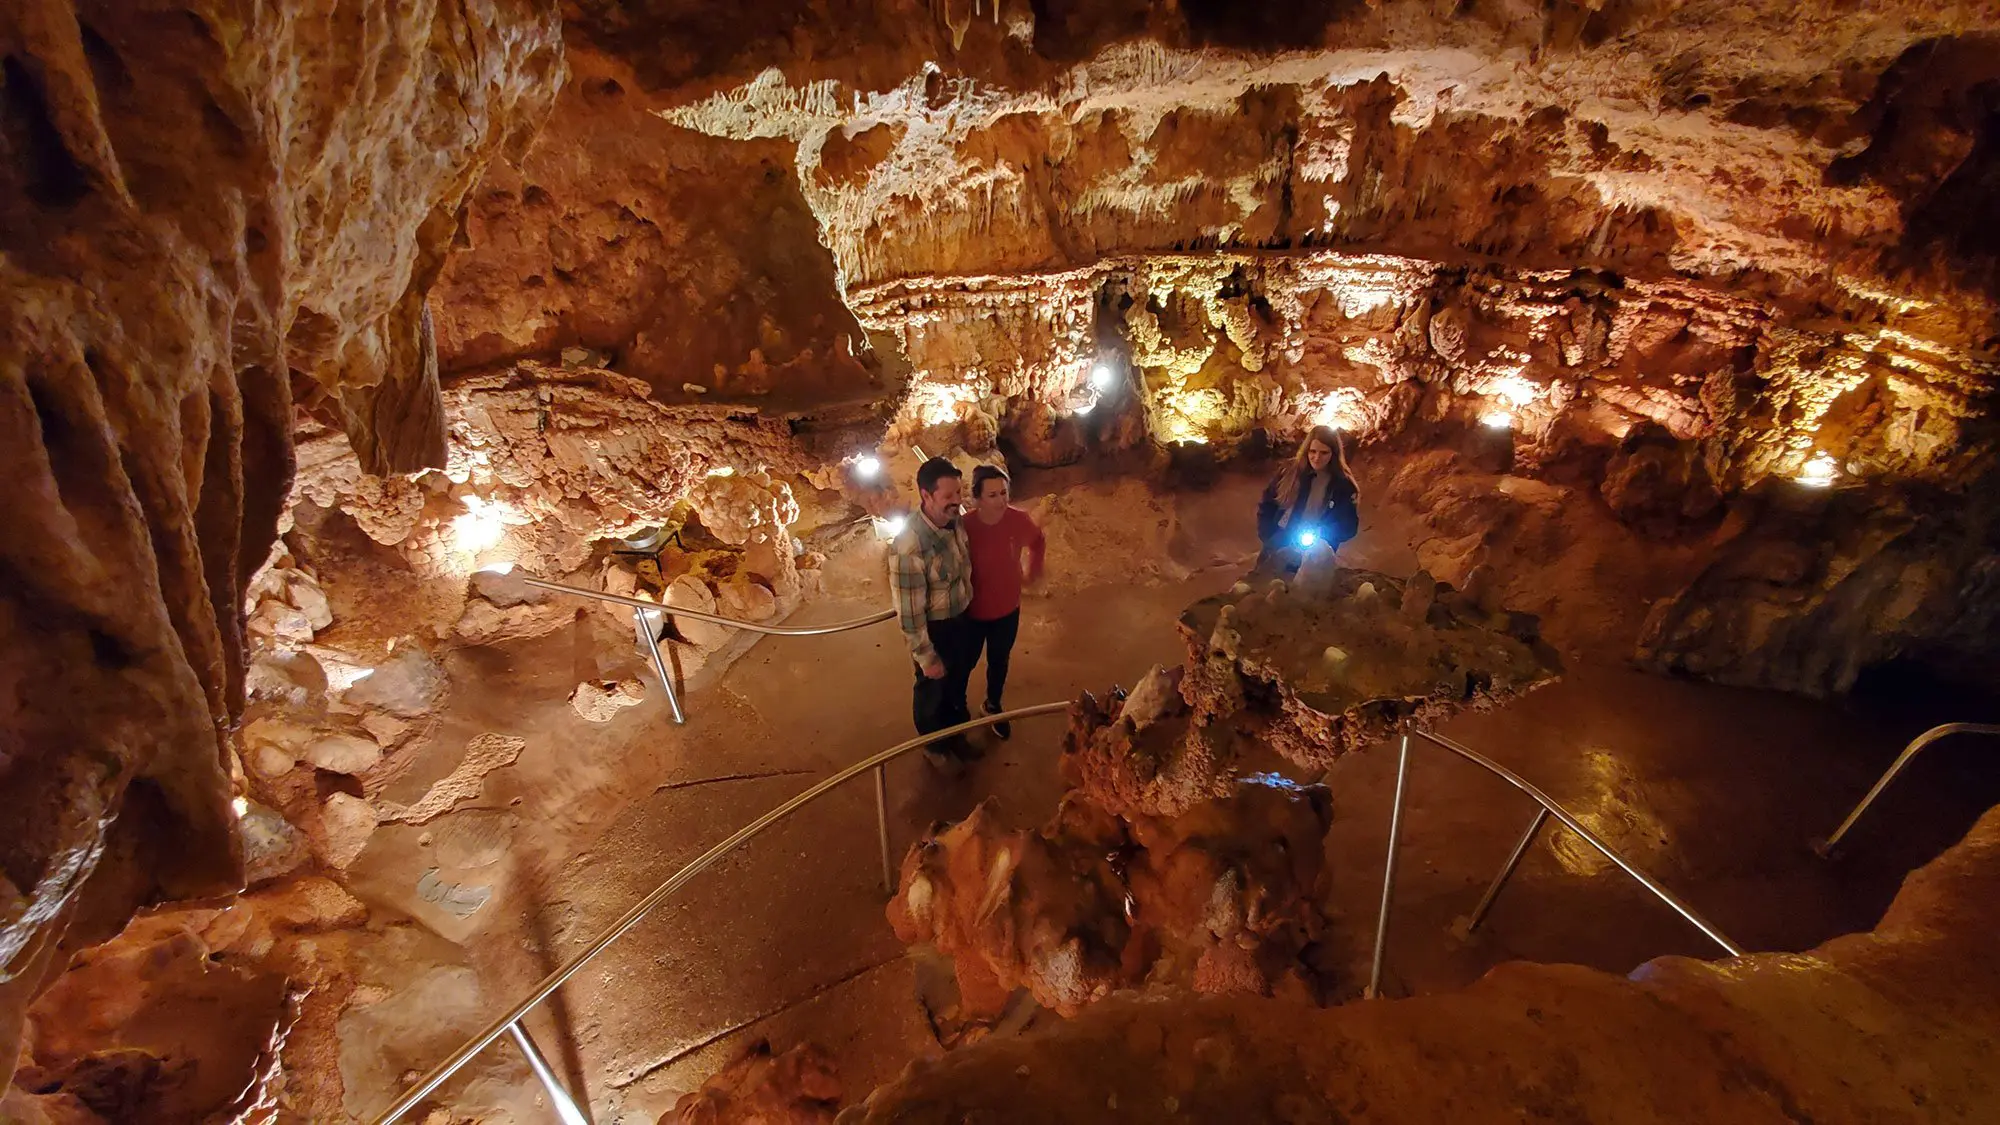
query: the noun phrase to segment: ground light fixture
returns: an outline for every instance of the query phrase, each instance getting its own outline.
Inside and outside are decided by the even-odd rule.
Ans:
[[[1480,423],[1487,428],[1499,430],[1510,429],[1513,424],[1513,417],[1510,412],[1502,410],[1492,410],[1480,415]]]
[[[876,456],[868,455],[859,458],[854,464],[856,474],[863,479],[873,479],[878,475],[881,469],[881,462]]]
[[[232,799],[232,808],[236,817],[240,819],[246,816],[249,810],[249,802],[247,798],[239,795]]]
[[[1106,392],[1112,389],[1115,384],[1115,374],[1107,364],[1098,363],[1093,368],[1089,377],[1090,385],[1099,392]]]
[[[899,515],[883,518],[881,525],[884,531],[892,538],[901,533],[906,525],[906,517]]]
[[[482,567],[475,573],[502,575],[512,574],[516,564],[512,561],[498,561]]]

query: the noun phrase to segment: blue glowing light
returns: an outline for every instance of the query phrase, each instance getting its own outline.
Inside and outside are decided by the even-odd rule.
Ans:
[[[1304,548],[1310,547],[1320,541],[1316,531],[1310,530],[1300,531],[1297,537],[1297,543],[1299,547]]]

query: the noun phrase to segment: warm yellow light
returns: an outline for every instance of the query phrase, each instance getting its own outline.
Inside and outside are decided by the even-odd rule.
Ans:
[[[721,466],[708,470],[705,475],[709,478],[729,477],[734,475],[735,469],[731,466]]]
[[[505,524],[500,504],[490,504],[477,496],[467,495],[461,501],[468,510],[451,521],[453,548],[461,554],[476,555],[497,546],[505,534]]]
[[[232,800],[232,806],[234,813],[239,819],[247,815],[249,808],[249,803],[246,797],[238,796]]]
[[[1314,424],[1328,426],[1338,431],[1349,432],[1359,431],[1365,427],[1365,415],[1363,411],[1363,397],[1360,391],[1353,388],[1337,388],[1326,393],[1316,404],[1311,406],[1311,417]]]
[[[959,420],[967,409],[984,397],[984,389],[978,386],[920,381],[913,384],[905,410],[925,427],[948,424]]]
[[[1533,401],[1540,393],[1540,388],[1529,380],[1518,375],[1507,375],[1501,377],[1496,384],[1494,394],[1515,409],[1523,408]]]
[[[1805,464],[1795,479],[1799,484],[1814,488],[1828,488],[1837,480],[1838,468],[1834,459],[1829,454],[1822,452],[1817,454]]]
[[[1479,420],[1482,425],[1494,429],[1510,429],[1513,424],[1513,416],[1510,412],[1503,410],[1491,410],[1482,414]]]

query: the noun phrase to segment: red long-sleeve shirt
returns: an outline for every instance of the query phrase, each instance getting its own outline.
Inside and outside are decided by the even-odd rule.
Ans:
[[[965,529],[971,556],[973,596],[967,612],[974,620],[991,621],[1005,616],[1020,608],[1023,579],[1021,551],[1028,551],[1031,572],[1039,574],[1044,564],[1045,538],[1042,531],[1025,512],[1010,506],[1000,520],[988,525],[975,512],[968,510],[959,519]]]

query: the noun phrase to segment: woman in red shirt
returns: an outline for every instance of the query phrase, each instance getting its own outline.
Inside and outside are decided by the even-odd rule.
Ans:
[[[1045,540],[1042,531],[1023,510],[1010,506],[1010,481],[1004,470],[984,464],[975,469],[972,478],[973,504],[969,513],[961,517],[969,547],[973,596],[966,615],[978,640],[972,649],[975,662],[983,649],[987,663],[985,714],[1002,711],[1001,701],[1012,647],[1018,632],[1023,584],[1040,581],[1044,564]],[[994,735],[1004,740],[1012,736],[1009,723],[994,723]]]

